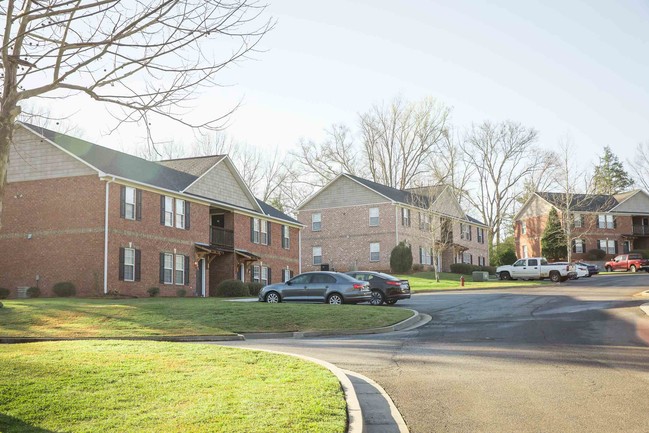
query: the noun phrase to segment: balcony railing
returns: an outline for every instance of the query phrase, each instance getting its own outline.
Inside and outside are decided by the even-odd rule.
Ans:
[[[210,226],[211,230],[210,243],[217,246],[232,248],[234,247],[234,231],[215,226]]]
[[[634,225],[633,228],[633,234],[638,235],[649,235],[649,226],[643,225]]]

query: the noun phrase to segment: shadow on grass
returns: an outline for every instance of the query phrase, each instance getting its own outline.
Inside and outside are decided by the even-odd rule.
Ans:
[[[1,413],[0,414],[0,431],[3,433],[57,433],[56,431],[40,428],[33,425],[27,423],[17,418]]]

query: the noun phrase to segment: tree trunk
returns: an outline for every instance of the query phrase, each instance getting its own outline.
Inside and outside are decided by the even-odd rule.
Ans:
[[[13,134],[15,126],[15,119],[19,111],[18,107],[14,106],[7,110],[3,106],[3,110],[0,113],[0,230],[2,227],[2,219],[4,198],[7,180],[7,176],[9,160],[9,155],[11,144],[13,140]]]

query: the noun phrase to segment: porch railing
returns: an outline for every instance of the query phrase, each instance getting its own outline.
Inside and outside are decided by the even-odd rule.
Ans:
[[[641,225],[634,225],[633,228],[633,234],[638,235],[649,235],[649,226]]]
[[[210,226],[211,230],[210,241],[211,244],[224,247],[234,248],[234,231],[215,226]]]

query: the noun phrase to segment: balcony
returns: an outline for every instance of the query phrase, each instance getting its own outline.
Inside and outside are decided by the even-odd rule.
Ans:
[[[633,225],[633,235],[649,236],[649,226],[645,225]]]
[[[210,226],[211,231],[210,238],[210,243],[217,246],[229,248],[234,248],[234,231],[216,226]]]

